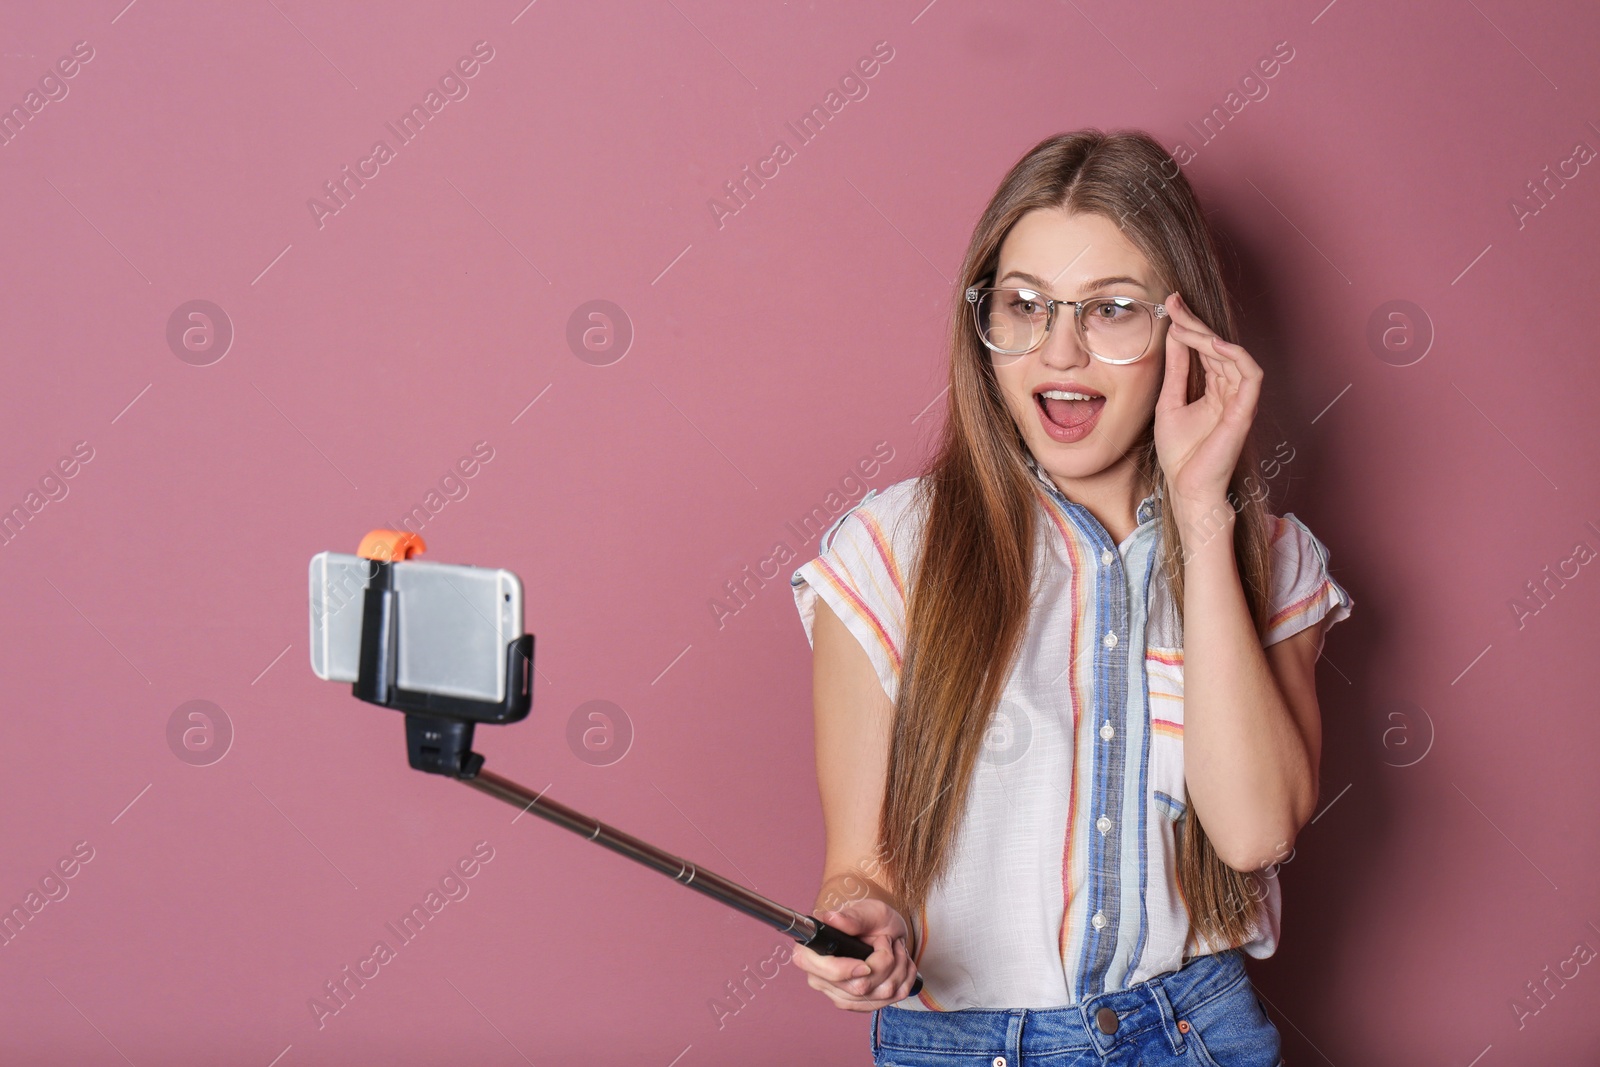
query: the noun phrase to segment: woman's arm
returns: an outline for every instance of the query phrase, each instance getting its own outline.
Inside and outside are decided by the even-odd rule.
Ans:
[[[825,603],[818,599],[813,623],[814,685],[818,776],[827,837],[823,885],[818,897],[818,917],[874,947],[866,961],[820,955],[805,945],[796,946],[793,959],[810,984],[844,1010],[871,1011],[909,996],[916,975],[909,926],[891,892],[876,843],[879,811],[883,797],[893,708],[863,648]]]
[[[832,910],[864,896],[880,899],[905,917],[894,894],[878,839],[878,819],[884,796],[888,754],[894,709],[864,650],[829,606],[818,598],[813,629],[813,689],[817,774],[826,834],[823,880],[817,899],[817,911]],[[912,931],[907,950],[914,956]]]
[[[1291,646],[1268,656],[1255,629],[1238,570],[1233,537],[1237,517],[1228,498],[1228,486],[1254,418],[1264,373],[1242,345],[1221,340],[1174,291],[1165,302],[1169,315],[1163,388],[1156,405],[1154,435],[1184,553],[1184,756],[1188,793],[1219,857],[1236,870],[1254,871],[1282,860],[1316,804],[1320,728],[1312,671],[1320,649],[1320,624],[1276,644]],[[1197,355],[1205,375],[1205,392],[1193,401],[1187,400],[1192,360]]]
[[[1256,632],[1239,575],[1232,537],[1237,515],[1225,499],[1207,506],[1178,501],[1175,513],[1184,543],[1184,757],[1188,792],[1215,850],[1225,863],[1241,871],[1257,870],[1286,857],[1296,834],[1313,813],[1318,795],[1321,729],[1314,677],[1324,627],[1320,622],[1264,650]]]

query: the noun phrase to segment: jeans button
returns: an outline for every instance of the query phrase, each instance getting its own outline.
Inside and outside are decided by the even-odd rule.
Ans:
[[[992,1061],[992,1067],[1006,1067],[1007,1061],[1004,1056],[995,1056]]]
[[[1113,1034],[1117,1031],[1119,1024],[1117,1013],[1109,1007],[1101,1007],[1096,1014],[1096,1021],[1099,1028],[1105,1034]]]

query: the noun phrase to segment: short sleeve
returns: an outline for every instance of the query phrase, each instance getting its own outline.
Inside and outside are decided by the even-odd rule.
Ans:
[[[835,521],[818,541],[819,556],[793,572],[791,583],[797,607],[809,643],[814,644],[814,618],[819,595],[846,626],[865,650],[889,700],[896,699],[903,643],[906,588],[889,515],[883,498],[875,489]]]
[[[1354,602],[1349,593],[1330,577],[1328,565],[1330,555],[1325,545],[1292,512],[1280,517],[1272,516],[1275,527],[1272,543],[1272,595],[1264,645],[1271,645],[1325,619],[1329,627],[1350,615]]]

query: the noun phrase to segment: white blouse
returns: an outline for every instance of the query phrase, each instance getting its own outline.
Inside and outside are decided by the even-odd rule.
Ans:
[[[1176,879],[1176,841],[1187,802],[1183,756],[1183,639],[1173,599],[1158,562],[1160,495],[1147,496],[1137,510],[1138,527],[1118,546],[1087,508],[1069,501],[1035,464],[1039,486],[1035,595],[1023,643],[977,762],[949,868],[915,918],[923,992],[895,1006],[915,1010],[1053,1008],[1180,968],[1191,927]],[[912,498],[918,478],[870,492],[822,534],[819,556],[794,572],[790,582],[809,642],[819,593],[865,649],[890,700],[895,699],[905,638],[905,607],[924,517]],[[1267,645],[1327,618],[1330,625],[1348,616],[1355,602],[1329,575],[1326,547],[1292,514],[1271,517],[1272,589]],[[1279,879],[1265,876],[1264,923],[1241,949],[1257,959],[1274,953],[1280,929]],[[1201,941],[1202,953],[1226,949]]]

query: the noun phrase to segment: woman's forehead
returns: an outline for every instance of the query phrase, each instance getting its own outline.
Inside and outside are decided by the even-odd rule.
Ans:
[[[1147,259],[1112,220],[1098,214],[1069,214],[1059,209],[1035,209],[1019,219],[1002,242],[997,261],[996,279],[1009,276],[1051,295],[1061,292],[1083,293],[1119,279],[1134,279],[1131,283],[1149,290],[1156,277]]]

